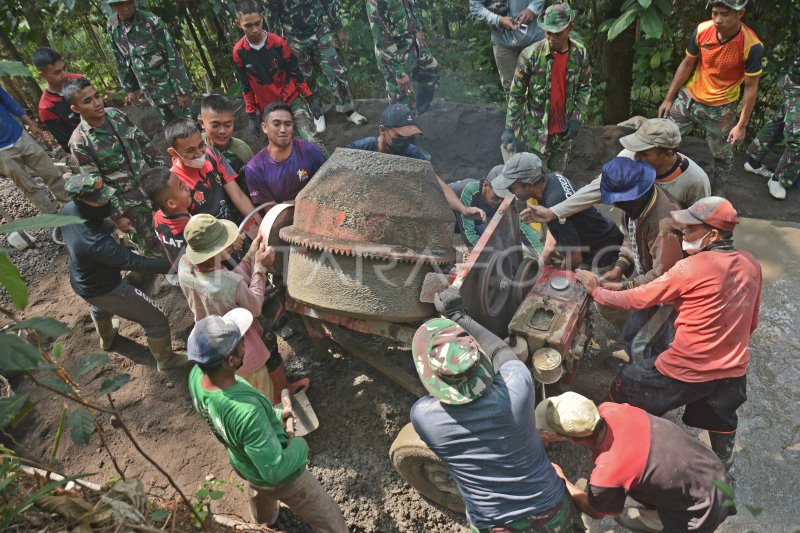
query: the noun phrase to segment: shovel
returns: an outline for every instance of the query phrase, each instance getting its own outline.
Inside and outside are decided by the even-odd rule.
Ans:
[[[301,437],[308,434],[319,427],[319,421],[307,397],[305,390],[301,389],[292,394],[286,389],[281,390],[281,397],[282,409],[292,411],[293,416],[288,419],[286,425],[287,435]]]

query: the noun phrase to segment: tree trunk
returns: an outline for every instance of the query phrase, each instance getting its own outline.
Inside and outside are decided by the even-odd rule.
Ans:
[[[438,9],[438,14],[441,22],[442,36],[446,39],[451,39],[451,35],[449,21],[449,17],[447,8],[442,4]]]
[[[40,12],[36,4],[33,0],[26,0],[21,3],[24,16],[35,35],[39,47],[52,47],[49,41],[45,25],[42,20]]]
[[[37,117],[38,102],[41,95],[41,89],[33,77],[10,77],[0,78],[2,85],[21,106],[27,110],[30,117]],[[25,62],[23,58],[5,32],[0,31],[0,59],[14,61]]]
[[[206,53],[205,48],[198,35],[191,16],[188,12],[184,17],[188,27],[190,34],[194,41],[202,63],[207,74],[211,81],[212,85],[216,86],[217,82],[217,78],[212,68]]]
[[[603,77],[607,85],[602,95],[603,111],[602,119],[604,124],[615,124],[625,120],[630,117],[631,92],[633,81],[633,68],[635,56],[636,24],[634,23],[614,40],[603,43],[601,64]],[[618,17],[624,0],[611,0],[612,10],[605,18]]]
[[[102,60],[97,62],[101,65],[96,65],[98,69],[102,68],[110,79],[115,81],[119,78],[116,68],[116,63],[112,55],[111,55],[98,34],[94,25],[87,14],[83,14],[82,19],[84,22],[87,33],[94,47],[98,58]],[[100,76],[93,80],[94,88],[98,88],[97,82],[102,83],[102,89],[106,91],[110,89],[109,85],[105,82],[106,76]]]

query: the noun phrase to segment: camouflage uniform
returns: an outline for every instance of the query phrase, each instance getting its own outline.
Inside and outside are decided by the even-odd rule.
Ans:
[[[546,172],[563,172],[566,166],[567,160],[573,141],[565,139],[562,134],[548,135],[552,57],[548,41],[544,40],[533,44],[521,52],[516,72],[510,88],[506,121],[506,128],[514,130],[517,135],[525,144],[525,150],[536,154],[546,162]],[[571,120],[580,122],[582,110],[588,105],[590,94],[591,72],[588,55],[585,46],[570,38],[570,50],[567,64],[566,83],[567,89],[565,122]]]
[[[694,100],[685,88],[682,88],[671,109],[669,117],[678,124],[681,134],[685,136],[696,126],[705,131],[707,143],[714,160],[714,168],[712,186],[718,191],[722,189],[732,171],[733,161],[733,146],[726,141],[728,135],[738,120],[737,111],[738,101],[718,106],[708,106]]]
[[[312,91],[317,94],[313,76],[315,63],[319,66],[330,87],[334,88],[334,98],[337,111],[343,113],[353,110],[352,97],[346,76],[346,71],[333,44],[332,28],[336,31],[342,29],[342,22],[336,10],[335,0],[269,0],[265,2],[266,18],[272,29],[282,29],[283,35],[293,53],[298,59],[300,69],[309,84]],[[331,24],[323,19],[326,14]]]
[[[368,19],[373,35],[378,66],[384,77],[388,96],[391,103],[402,103],[415,110],[415,101],[414,94],[399,94],[396,78],[406,75],[419,84],[418,91],[432,91],[438,84],[441,70],[439,64],[417,37],[421,28],[414,9],[414,0],[366,0],[366,8]]]
[[[145,133],[135,126],[123,112],[114,108],[106,108],[107,123],[113,132],[107,130],[103,127],[94,128],[83,119],[71,136],[69,143],[71,153],[79,165],[82,174],[83,188],[72,186],[70,192],[74,197],[92,199],[87,196],[95,192],[95,179],[100,178],[103,184],[114,189],[114,194],[110,201],[112,208],[112,217],[117,218],[123,216],[129,218],[136,232],[127,236],[144,255],[160,256],[164,253],[154,230],[153,210],[139,187],[139,176],[147,169],[166,165]]]
[[[797,181],[800,174],[800,71],[796,74],[791,73],[783,78],[780,87],[783,94],[783,102],[781,107],[760,130],[757,136],[747,148],[748,155],[757,162],[761,163],[771,147],[785,139],[786,147],[774,172],[774,179],[778,180],[783,188],[789,188]]]
[[[239,186],[248,198],[249,196],[249,191],[243,171],[245,165],[254,155],[252,149],[242,140],[232,136],[225,150],[221,151],[222,155],[230,164],[237,176],[236,181]],[[207,145],[213,147],[208,139],[205,130],[202,136]]]
[[[550,509],[539,515],[529,516],[517,519],[498,528],[478,528],[470,523],[470,533],[492,533],[499,530],[505,533],[573,533],[584,530],[579,512],[567,493],[561,502],[552,509]]]
[[[154,14],[137,9],[130,20],[120,21],[116,14],[110,19],[107,26],[122,88],[128,93],[141,88],[163,126],[176,117],[193,118],[190,107],[182,108],[177,104],[176,96],[190,94],[192,89],[189,78],[178,51],[172,38],[163,22]]]

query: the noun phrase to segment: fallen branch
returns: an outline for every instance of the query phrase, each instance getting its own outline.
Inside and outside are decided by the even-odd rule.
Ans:
[[[111,394],[106,394],[107,398],[116,417],[119,429],[122,429],[136,450],[166,478],[179,495],[186,506],[194,516],[202,529],[206,531],[203,521],[189,500],[168,472],[146,453],[141,447],[122,419],[114,404]]]

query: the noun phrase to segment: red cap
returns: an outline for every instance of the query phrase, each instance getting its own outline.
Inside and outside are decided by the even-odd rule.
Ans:
[[[719,230],[726,231],[733,231],[735,227],[739,222],[736,211],[731,202],[724,198],[715,196],[710,196],[697,201],[686,210],[671,211],[672,218],[682,224],[690,225],[705,224]]]

